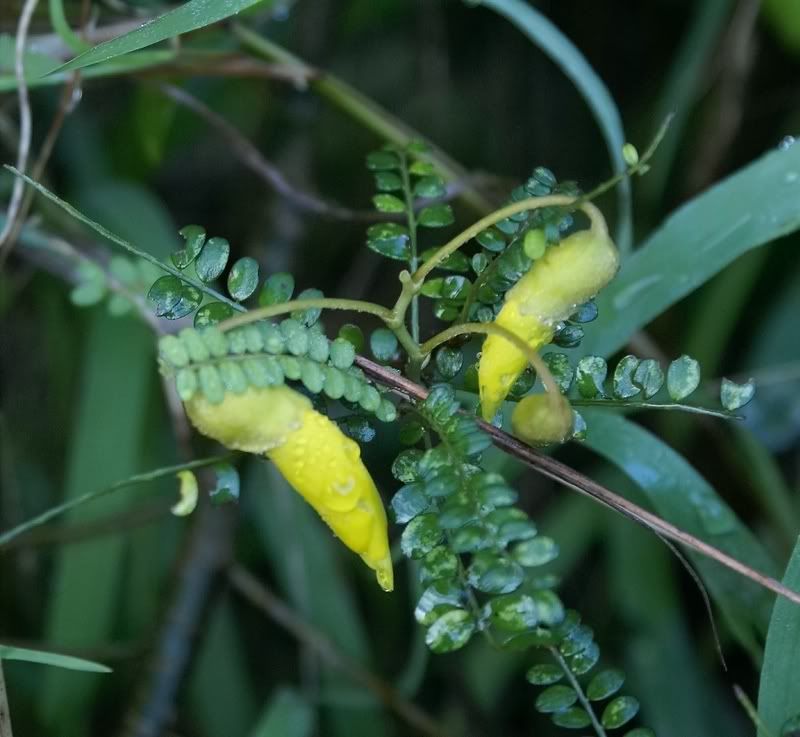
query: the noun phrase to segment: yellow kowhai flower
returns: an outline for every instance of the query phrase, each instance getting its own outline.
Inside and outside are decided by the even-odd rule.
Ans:
[[[499,325],[513,332],[536,350],[551,341],[558,323],[569,317],[579,305],[596,295],[613,278],[618,268],[618,251],[601,222],[595,222],[592,228],[574,233],[557,245],[549,247],[541,258],[537,259],[529,270],[506,295],[505,302],[495,321]],[[524,354],[509,341],[498,335],[489,335],[484,342],[478,370],[482,413],[485,420],[492,420],[514,383],[529,363]]]
[[[387,534],[387,521],[381,498],[371,477],[361,460],[359,445],[343,433],[333,421],[313,409],[308,398],[286,386],[252,389],[240,394],[227,393],[222,403],[212,404],[199,394],[184,403],[188,416],[198,430],[231,449],[266,455],[276,466],[292,487],[306,500],[347,547],[359,554],[366,564],[375,571],[379,585],[386,591],[393,590],[393,572]]]

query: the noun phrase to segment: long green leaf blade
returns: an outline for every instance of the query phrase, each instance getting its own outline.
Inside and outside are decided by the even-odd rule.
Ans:
[[[110,673],[111,669],[104,665],[80,658],[44,651],[0,645],[0,660],[13,660],[46,665],[72,670],[100,673]]]
[[[657,514],[678,527],[708,542],[731,556],[761,572],[773,576],[775,565],[758,541],[714,490],[685,459],[648,431],[616,414],[595,409],[582,412],[588,425],[587,446],[619,468],[634,481],[643,492]],[[689,554],[712,596],[716,600],[737,638],[755,655],[758,650],[756,635],[766,633],[772,594],[710,560]]]
[[[261,2],[272,4],[276,0],[190,0],[190,1],[144,24],[133,31],[105,42],[79,55],[53,71],[62,72],[78,69],[130,53],[176,36],[205,27],[237,14]]]
[[[672,214],[624,264],[619,275],[597,298],[600,316],[588,332],[581,348],[588,354],[609,355],[624,346],[633,334],[671,306],[703,284],[742,254],[796,230],[800,225],[800,145],[793,145],[767,154],[690,201]]]
[[[615,174],[627,168],[621,154],[625,139],[620,113],[606,86],[576,46],[553,24],[541,13],[522,0],[480,0],[480,4],[492,9],[508,19],[527,35],[529,39],[554,61],[571,81],[587,103],[598,124],[605,139],[612,165]],[[620,184],[618,189],[619,207],[619,223],[616,238],[619,247],[624,253],[630,249],[632,236],[632,211],[630,182],[625,178]]]
[[[778,596],[775,603],[768,631],[759,690],[759,716],[772,735],[780,735],[782,727],[787,720],[800,714],[800,679],[797,674],[800,661],[800,607]],[[800,542],[799,538],[787,567],[782,583],[795,590],[800,590]],[[767,737],[761,731],[759,737]]]

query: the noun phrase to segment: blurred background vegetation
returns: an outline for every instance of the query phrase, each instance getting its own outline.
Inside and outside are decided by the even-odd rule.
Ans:
[[[202,509],[186,521],[172,517],[172,478],[117,493],[16,541],[0,553],[0,642],[89,657],[113,667],[113,675],[79,673],[8,661],[4,664],[14,725],[18,735],[170,734],[203,737],[378,737],[421,733],[416,719],[429,715],[452,735],[550,735],[558,730],[533,709],[535,693],[523,678],[527,661],[476,642],[455,655],[429,657],[412,615],[418,585],[405,563],[397,569],[398,590],[387,597],[265,462],[244,463],[239,508]],[[299,287],[390,304],[396,293],[396,268],[364,247],[363,220],[309,211],[298,192],[357,211],[366,210],[373,190],[362,159],[383,140],[342,106],[256,56],[237,27],[258,32],[325,72],[336,75],[449,153],[488,202],[498,203],[539,164],[588,189],[610,176],[607,150],[591,112],[563,71],[503,17],[453,0],[297,0],[182,38],[177,62],[31,89],[34,159],[52,130],[55,145],[39,179],[90,216],[161,258],[179,245],[177,229],[193,221],[230,240],[236,256],[252,255],[266,271],[292,271]],[[42,200],[31,210],[39,237],[23,236],[0,275],[2,413],[0,417],[0,529],[4,530],[59,502],[146,470],[214,451],[209,443],[177,433],[158,378],[152,329],[107,301],[82,310],[69,297],[79,274],[55,253],[60,239],[107,262],[109,249]],[[643,148],[670,110],[677,116],[646,177],[634,182],[634,243],[640,243],[674,208],[800,130],[800,8],[790,0],[652,0],[623,4],[609,0],[533,3],[577,46],[607,85],[621,112],[628,138]],[[797,533],[800,480],[800,261],[796,234],[747,254],[653,323],[634,343],[637,354],[674,357],[686,351],[700,360],[705,377],[754,375],[759,392],[741,427],[652,412],[638,418],[686,455],[766,545],[782,570]],[[743,649],[723,624],[720,634],[729,670],[722,669],[700,593],[681,566],[655,537],[608,511],[506,461],[527,512],[561,545],[562,598],[586,613],[609,662],[624,667],[648,723],[661,735],[738,737],[755,731],[732,689],[736,683],[756,699],[761,645]],[[0,157],[15,162],[18,136],[12,49],[21,2],[3,0],[0,20]],[[64,5],[74,28],[82,17],[97,28],[148,18],[168,7],[154,0],[74,1]],[[293,191],[280,193],[244,163],[221,124],[185,105],[175,86],[217,114],[260,151]],[[396,485],[387,471],[396,445],[392,429],[381,431],[363,452],[387,498]],[[51,56],[70,57],[41,2],[31,29],[32,50]],[[581,448],[569,447],[560,456],[615,490],[631,483]],[[466,225],[479,214],[469,202],[455,201],[458,220]],[[232,582],[223,572],[231,555],[241,567]],[[13,177],[1,176],[0,197],[7,202]],[[226,51],[223,63],[209,64],[204,53]],[[333,334],[343,320],[331,313],[325,321]],[[614,221],[615,197],[599,202]],[[255,589],[245,570],[270,587]]]

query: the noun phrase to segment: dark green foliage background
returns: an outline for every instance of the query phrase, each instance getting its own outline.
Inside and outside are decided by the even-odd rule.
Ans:
[[[178,82],[236,126],[299,188],[354,209],[367,209],[373,190],[362,159],[382,141],[327,101],[284,82],[233,76],[173,75],[166,72],[83,81],[82,101],[68,118],[42,181],[82,211],[162,259],[180,245],[177,229],[192,221],[231,241],[232,256],[257,258],[263,274],[291,270],[300,289],[391,304],[397,292],[396,265],[364,248],[364,224],[327,219],[295,208],[242,165],[223,138],[158,92],[156,81]],[[508,22],[486,10],[447,0],[299,0],[274,19],[256,11],[241,19],[311,63],[346,80],[452,155],[496,203],[540,164],[588,189],[609,176],[607,148],[588,108],[563,73]],[[68,737],[115,734],[137,705],[184,550],[198,519],[177,520],[168,513],[175,485],[164,480],[108,497],[0,552],[0,642],[78,654],[113,666],[113,676],[78,673],[13,662],[4,663],[16,734]],[[753,23],[746,53],[734,38],[747,2],[567,0],[535,3],[584,53],[619,104],[628,138],[643,148],[670,109],[680,113],[649,174],[634,181],[635,243],[640,243],[674,208],[800,130],[800,51],[783,44],[764,17]],[[180,459],[159,383],[152,334],[132,317],[110,318],[105,305],[84,310],[70,304],[68,286],[22,244],[0,276],[1,349],[0,530],[5,530],[64,499]],[[408,563],[396,567],[396,593],[387,595],[267,464],[250,460],[242,468],[242,504],[210,533],[231,536],[237,559],[269,583],[300,617],[436,717],[455,735],[548,735],[560,732],[532,706],[537,693],[523,678],[531,658],[495,652],[478,639],[458,654],[430,657],[411,613],[419,593]],[[757,700],[759,637],[747,652],[720,621],[728,672],[720,664],[701,596],[681,566],[658,539],[618,516],[498,457],[493,461],[520,489],[520,504],[561,547],[562,599],[590,620],[606,664],[625,667],[628,691],[641,700],[644,722],[666,737],[752,736],[754,729],[732,692],[735,683]],[[800,263],[797,234],[748,253],[655,321],[634,348],[644,357],[656,347],[671,358],[686,352],[701,360],[704,377],[756,375],[760,392],[744,426],[650,412],[641,421],[685,455],[761,540],[783,567],[798,533],[800,461]],[[218,586],[197,641],[189,677],[178,698],[174,733],[191,737],[387,737],[414,733],[370,695],[224,586]],[[397,445],[396,426],[378,425],[378,436],[362,451],[387,500],[399,485],[388,472]],[[568,446],[559,456],[613,489],[624,491],[631,481],[580,446]],[[44,201],[36,201],[46,229],[83,248],[107,248]],[[56,87],[33,90],[34,151],[41,142],[60,95]],[[236,44],[223,25],[184,39],[184,43],[214,49]],[[125,12],[164,10],[157,2],[98,4],[102,24]],[[13,0],[0,8],[0,32],[13,35],[20,3]],[[14,93],[0,94],[0,116],[14,120]],[[31,32],[51,33],[43,2]],[[477,213],[456,201],[458,223],[468,225]],[[323,318],[331,336],[346,319],[330,312]],[[0,139],[3,162],[15,159],[8,136]],[[600,203],[614,223],[615,199],[607,194]],[[436,329],[434,318],[424,313],[423,333]],[[78,2],[66,5],[70,18],[79,16]],[[195,438],[196,454],[212,450]]]

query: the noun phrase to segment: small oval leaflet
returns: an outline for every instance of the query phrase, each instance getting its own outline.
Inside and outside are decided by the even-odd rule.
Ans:
[[[219,237],[213,237],[206,242],[196,260],[196,269],[198,277],[204,282],[208,282],[212,281],[221,275],[225,268],[230,254],[230,247],[229,243],[226,239]]]
[[[178,232],[185,240],[185,246],[182,250],[174,251],[171,255],[171,259],[175,267],[182,270],[189,266],[197,257],[200,253],[205,242],[206,237],[206,233],[205,229],[197,225],[187,225]]]
[[[724,377],[721,382],[720,395],[720,400],[723,407],[729,411],[734,411],[748,404],[752,399],[755,393],[755,381],[751,378],[743,384],[738,384]]]
[[[251,296],[257,287],[259,278],[259,269],[258,262],[254,259],[250,257],[244,257],[237,260],[232,266],[227,279],[227,286],[230,294],[236,301],[241,301]]]
[[[563,711],[553,714],[552,719],[553,723],[558,726],[569,729],[581,729],[591,725],[591,719],[586,711],[580,707],[574,706]]]
[[[540,693],[537,698],[535,704],[536,709],[543,713],[552,713],[564,711],[572,706],[577,700],[577,694],[573,688],[565,685],[558,684],[549,687]]]
[[[233,308],[229,305],[222,302],[217,301],[207,303],[199,308],[194,318],[194,325],[197,329],[211,326],[223,321],[233,316],[234,312]]]
[[[286,272],[280,272],[271,275],[265,279],[258,299],[259,305],[264,307],[282,303],[290,300],[294,291],[295,283],[293,275]]]
[[[426,643],[433,653],[451,652],[457,650],[466,645],[475,630],[475,621],[469,613],[459,608],[448,612],[433,623],[426,634]]]
[[[379,362],[388,363],[394,359],[398,350],[398,341],[395,335],[389,330],[385,328],[379,328],[372,332],[370,339],[370,348],[373,355]]]
[[[451,225],[455,220],[452,208],[446,204],[430,205],[422,209],[417,216],[417,221],[419,225],[432,228],[445,227]]]
[[[380,223],[370,226],[367,230],[367,246],[372,250],[386,257],[403,261],[409,260],[411,253],[409,232],[407,228],[396,223]]]
[[[167,275],[160,278],[153,284],[148,293],[148,300],[154,304],[156,315],[170,320],[179,319],[190,314],[199,307],[202,301],[202,294],[198,289],[176,277],[171,275]]]
[[[586,694],[589,699],[593,701],[599,701],[608,698],[617,692],[622,686],[625,679],[625,675],[621,670],[615,669],[610,669],[599,672],[595,675],[589,683],[586,689]]]
[[[630,696],[621,696],[616,698],[606,706],[602,714],[601,721],[603,726],[609,729],[619,728],[635,717],[639,710],[639,702],[634,698]]]
[[[563,679],[564,674],[561,668],[555,665],[549,664],[539,664],[530,668],[526,674],[526,678],[531,684],[544,686],[556,683]]]
[[[375,207],[379,212],[394,214],[405,213],[406,209],[405,203],[401,199],[396,196],[391,194],[384,193],[373,196],[372,200]]]
[[[699,363],[694,359],[684,354],[670,364],[667,373],[667,389],[670,396],[674,401],[680,401],[690,395],[698,387],[701,375]]]
[[[577,387],[582,398],[591,399],[604,396],[603,387],[608,372],[606,361],[602,358],[598,356],[587,356],[579,360],[575,374],[575,379]]]

